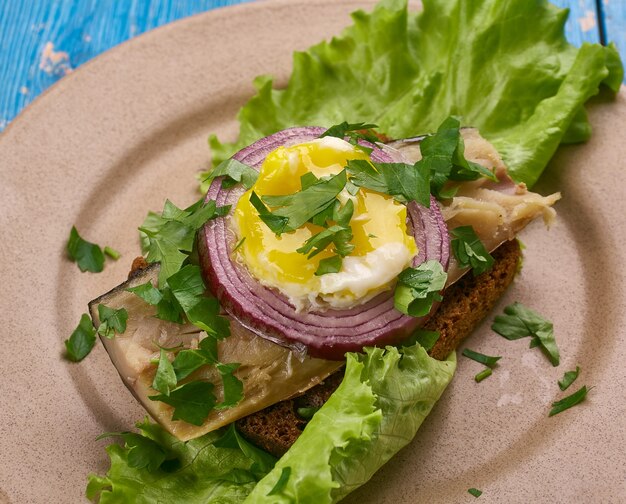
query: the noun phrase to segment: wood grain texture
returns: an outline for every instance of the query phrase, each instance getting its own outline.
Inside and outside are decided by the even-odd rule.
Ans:
[[[622,57],[622,61],[626,61],[626,1],[622,0],[600,0],[598,3],[602,19],[602,26],[605,37],[607,43],[611,42],[615,43]]]
[[[216,8],[245,2],[250,0],[16,0],[0,0],[0,131],[28,104],[38,95],[66,74],[95,56],[135,36],[162,25],[188,16]]]
[[[0,132],[27,105],[38,95],[59,79],[93,57],[124,41],[161,25],[204,11],[252,0],[0,0]],[[600,42],[600,24],[595,0],[553,0],[556,6],[570,8],[570,17],[566,25],[567,38],[575,45],[580,45],[583,41]],[[609,38],[615,40],[626,60],[626,2],[619,0],[600,0],[607,17],[604,21]]]

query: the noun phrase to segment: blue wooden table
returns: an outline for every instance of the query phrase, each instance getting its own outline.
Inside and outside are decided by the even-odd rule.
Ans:
[[[0,132],[27,105],[44,90],[93,57],[126,40],[171,21],[212,9],[245,2],[249,0],[0,0]],[[611,40],[616,43],[624,61],[626,61],[626,0],[552,0],[557,5],[571,10],[566,29],[571,44],[579,45],[584,41],[606,43]]]

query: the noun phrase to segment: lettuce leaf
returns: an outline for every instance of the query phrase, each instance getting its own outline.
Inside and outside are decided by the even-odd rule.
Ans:
[[[214,135],[209,139],[215,165],[258,139],[288,127],[312,125],[328,127],[343,121],[377,123],[381,131],[393,138],[401,138],[431,132],[449,115],[461,116],[464,124],[477,127],[500,151],[514,178],[530,186],[535,183],[560,143],[584,142],[592,132],[583,105],[603,83],[616,92],[623,78],[623,68],[615,47],[585,44],[579,49],[567,43],[563,30],[567,13],[544,1],[530,2],[523,0],[469,2],[462,0],[424,0],[422,13],[408,12],[405,0],[382,0],[370,14],[359,10],[352,15],[354,23],[339,36],[294,54],[292,74],[285,89],[275,90],[272,77],[258,77],[255,82],[257,93],[239,112],[240,132],[237,143],[221,143]]]
[[[456,364],[455,353],[443,362],[431,358],[419,344],[399,350],[395,348],[367,348],[364,354],[348,353],[345,378],[340,386],[320,410],[316,413],[294,445],[278,462],[274,468],[254,489],[245,502],[249,504],[309,503],[318,504],[337,502],[370,479],[375,472],[414,437],[419,427],[443,392],[453,376]],[[290,468],[290,477],[277,494],[272,492],[286,468]]]
[[[133,462],[133,450],[138,449],[128,444],[121,446],[113,443],[106,448],[112,464],[105,477],[90,474],[86,494],[89,499],[100,504],[151,504],[159,502],[193,504],[217,503],[222,504],[233,504],[242,502],[256,484],[273,466],[275,458],[244,440],[233,427],[226,431],[216,431],[186,442],[181,442],[157,425],[146,420],[137,424],[141,436],[155,442],[157,447],[166,454],[166,459],[155,471]]]
[[[299,439],[272,470],[275,459],[244,440],[231,425],[228,431],[213,432],[188,442],[180,442],[157,425],[145,421],[137,425],[142,436],[155,443],[128,443],[124,446],[114,444],[107,447],[111,466],[105,477],[90,475],[86,494],[88,498],[101,504],[114,503],[145,504],[159,502],[190,504],[210,502],[224,504],[244,502],[277,504],[283,502],[317,503],[336,502],[364,483],[401,448],[409,443],[453,376],[456,364],[455,354],[443,362],[432,359],[420,345],[399,349],[390,346],[386,349],[370,348],[363,354],[348,354],[345,378],[339,388],[315,415]],[[131,452],[147,444],[154,451],[165,453],[165,460],[157,469],[151,469],[140,454]],[[143,460],[141,465],[132,461]]]

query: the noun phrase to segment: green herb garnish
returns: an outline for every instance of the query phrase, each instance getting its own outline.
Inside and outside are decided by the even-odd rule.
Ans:
[[[193,381],[180,386],[175,389],[170,391],[169,395],[161,394],[147,397],[151,400],[164,402],[174,407],[174,411],[172,416],[172,420],[183,420],[193,425],[200,426],[204,423],[210,412],[215,406],[217,397],[213,394],[214,384],[203,381]]]
[[[108,256],[112,259],[114,260],[118,260],[121,256],[120,252],[108,246],[105,246],[103,250],[104,254]]]
[[[462,355],[485,365],[491,368],[496,364],[499,359],[501,359],[501,356],[490,356],[477,352],[471,350],[467,348],[463,350]]]
[[[577,391],[570,395],[558,401],[552,403],[552,408],[549,413],[549,416],[552,416],[562,412],[578,404],[584,400],[587,394],[588,390],[586,386],[583,386]]]
[[[98,315],[100,322],[97,333],[110,339],[114,337],[116,333],[121,334],[125,332],[126,328],[126,324],[128,317],[128,313],[125,308],[116,309],[110,308],[103,304],[98,304]]]
[[[483,380],[488,377],[492,374],[492,370],[489,366],[483,370],[475,375],[475,378],[474,376],[476,382],[479,383]]]
[[[299,192],[282,196],[263,196],[262,199],[264,203],[272,207],[279,207],[269,213],[273,216],[278,217],[286,220],[281,232],[292,231],[299,228],[318,214],[326,210],[334,205],[336,198],[346,185],[347,179],[346,170],[342,170],[340,173],[327,179],[320,179],[314,184]],[[262,219],[267,224],[260,210],[255,206]]]
[[[314,406],[310,407],[299,407],[296,411],[299,416],[304,419],[309,420],[312,418],[315,413],[319,410],[321,406]]]
[[[558,366],[560,359],[559,351],[554,337],[553,326],[552,322],[545,319],[535,312],[525,307],[520,303],[516,302],[504,308],[505,315],[496,316],[494,322],[491,326],[493,330],[502,336],[510,340],[514,340],[530,336],[532,337],[531,346],[540,346],[543,351],[549,359],[553,366]]]
[[[395,290],[394,297],[394,305],[396,309],[405,314],[416,317],[424,316],[429,313],[433,303],[442,299],[440,292],[444,287],[447,279],[447,274],[440,263],[434,260],[430,260],[421,264],[416,268],[406,268],[398,277],[398,283]]]
[[[217,165],[209,174],[207,178],[203,180],[203,184],[208,184],[214,179],[223,175],[222,187],[228,188],[240,182],[246,189],[250,189],[254,184],[258,177],[258,172],[253,168],[235,159],[230,158]]]
[[[187,208],[181,210],[168,200],[165,204],[161,216],[151,211],[139,229],[141,233],[142,249],[147,255],[147,262],[160,262],[159,281],[159,287],[163,288],[168,278],[180,269],[193,250],[197,231],[209,220],[225,215],[231,207],[217,207],[214,201],[210,200],[205,203],[203,198]]]
[[[76,263],[81,271],[99,272],[103,271],[105,258],[102,249],[97,245],[87,241],[82,238],[74,226],[71,230],[69,239],[67,245],[67,250],[69,258]]]
[[[375,163],[364,160],[348,160],[347,169],[351,176],[350,182],[358,187],[363,187],[373,191],[391,195],[399,202],[404,203],[415,201],[428,208],[430,204],[429,175],[431,174],[418,163],[412,165],[401,163]]]
[[[83,314],[78,325],[71,335],[69,339],[65,340],[66,356],[69,360],[76,362],[80,361],[89,354],[95,344],[96,338],[95,336],[96,332],[91,319],[88,314]]]
[[[177,384],[177,379],[171,362],[168,357],[168,353],[163,347],[160,351],[160,356],[156,373],[152,384],[152,388],[167,396],[171,390],[175,388]]]
[[[341,270],[343,259],[340,255],[335,255],[333,256],[320,260],[318,267],[314,274],[316,276],[320,276],[331,273],[337,273]]]
[[[454,237],[451,241],[451,247],[460,267],[465,268],[471,267],[474,277],[491,269],[495,261],[486,249],[471,226],[461,226],[451,230],[450,234]]]
[[[372,152],[372,149],[359,143],[361,141],[365,141],[373,144],[379,141],[379,138],[373,133],[372,129],[379,127],[375,124],[369,124],[364,122],[351,124],[347,122],[344,122],[340,124],[332,126],[319,136],[321,138],[329,136],[345,139],[354,146],[368,153]]]
[[[138,285],[134,287],[127,288],[126,291],[130,292],[135,294],[142,299],[147,303],[151,305],[158,305],[163,299],[163,295],[160,290],[153,285],[151,281],[147,281],[146,283]]]
[[[483,493],[482,491],[475,488],[470,488],[469,490],[468,488],[468,493],[477,498]]]
[[[558,381],[559,388],[564,391],[576,380],[578,376],[580,371],[580,367],[576,366],[576,371],[568,371],[564,373],[563,379]]]

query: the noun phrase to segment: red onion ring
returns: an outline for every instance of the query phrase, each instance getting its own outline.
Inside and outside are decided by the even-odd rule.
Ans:
[[[260,336],[314,357],[341,360],[347,351],[361,351],[364,346],[380,346],[399,343],[429,317],[415,318],[402,314],[394,308],[393,291],[384,292],[363,304],[347,310],[329,310],[298,313],[285,296],[273,289],[265,287],[252,276],[246,267],[231,260],[231,252],[235,245],[237,238],[226,223],[229,216],[207,222],[200,232],[198,242],[201,262],[207,282],[225,310],[245,327]],[[414,266],[431,259],[437,260],[447,269],[449,258],[449,240],[446,226],[436,201],[432,196],[429,210],[412,201],[407,207],[407,225],[415,237],[419,252],[413,263]],[[315,127],[301,127],[288,129],[262,139],[233,155],[235,159],[258,170],[268,153],[280,146],[289,146],[317,139],[326,129]],[[222,188],[221,179],[215,179],[208,190],[207,199],[214,199],[218,206],[235,204],[245,191],[243,187]],[[372,149],[371,159],[376,162],[405,162],[403,156],[393,149],[369,144]]]

